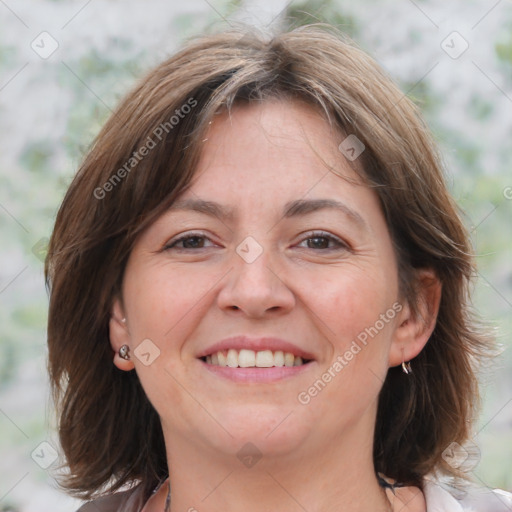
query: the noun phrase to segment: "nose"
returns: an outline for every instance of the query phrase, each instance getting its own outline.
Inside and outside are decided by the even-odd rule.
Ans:
[[[283,314],[293,309],[296,300],[294,294],[285,282],[284,278],[280,276],[277,269],[272,263],[268,251],[264,250],[262,254],[255,260],[251,262],[246,261],[235,252],[232,259],[233,265],[232,269],[227,276],[227,280],[218,295],[217,302],[219,307],[225,311],[241,311],[251,318],[261,318],[269,314]]]

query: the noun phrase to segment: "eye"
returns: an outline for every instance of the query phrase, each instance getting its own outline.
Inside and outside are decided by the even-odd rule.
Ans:
[[[188,250],[201,249],[206,248],[213,245],[206,245],[207,241],[212,242],[204,234],[200,233],[189,233],[178,238],[179,239],[172,240],[165,245],[164,250],[176,249],[179,250]]]
[[[308,249],[330,250],[343,249],[349,249],[348,244],[331,234],[321,231],[313,232],[308,235],[307,238],[303,239],[299,246],[305,242]]]

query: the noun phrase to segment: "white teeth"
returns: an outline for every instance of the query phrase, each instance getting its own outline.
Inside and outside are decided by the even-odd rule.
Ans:
[[[228,367],[238,367],[238,353],[237,351],[233,349],[229,349],[227,355],[227,357],[226,362]]]
[[[220,351],[206,356],[206,363],[218,366],[226,366],[234,368],[239,367],[257,367],[266,368],[287,366],[285,367],[300,366],[304,364],[302,357],[296,356],[292,353],[288,352],[278,351],[273,352],[270,350],[255,351],[247,349],[242,349],[239,351],[235,349],[230,349],[227,351]]]
[[[292,353],[288,353],[288,352],[284,354],[284,365],[288,367],[294,366],[294,361],[295,357]]]
[[[255,366],[260,367],[270,367],[274,366],[274,357],[272,351],[268,350],[263,350],[265,351],[258,351],[256,354],[256,362]]]
[[[254,367],[256,362],[256,356],[254,351],[245,349],[241,349],[238,355],[238,366],[243,367]]]
[[[284,366],[284,353],[281,351],[276,351],[274,354],[274,364],[276,367],[280,367]]]
[[[227,359],[226,355],[222,352],[217,352],[219,366],[223,366],[223,367],[227,366]]]

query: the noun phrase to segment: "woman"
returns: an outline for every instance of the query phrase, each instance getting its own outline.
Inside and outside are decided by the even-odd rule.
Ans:
[[[198,38],[151,72],[123,101],[103,128],[70,187],[57,216],[45,269],[50,291],[48,342],[50,373],[60,414],[60,438],[70,471],[64,486],[74,495],[94,500],[80,510],[160,511],[275,510],[425,511],[510,510],[512,499],[507,493],[466,485],[471,421],[477,402],[476,366],[492,349],[491,340],[477,328],[468,308],[468,283],[474,271],[467,234],[445,185],[436,149],[416,108],[366,54],[327,26],[310,26],[267,39],[251,31],[234,31]],[[455,479],[457,487],[441,487],[442,477]]]

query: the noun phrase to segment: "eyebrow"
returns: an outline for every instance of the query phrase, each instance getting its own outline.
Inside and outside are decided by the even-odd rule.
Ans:
[[[287,218],[307,215],[316,212],[320,210],[329,209],[337,210],[362,227],[368,229],[367,223],[361,215],[344,203],[333,199],[300,199],[286,203],[283,212],[283,217]],[[169,211],[194,211],[224,220],[233,220],[235,216],[235,209],[224,206],[216,202],[199,199],[188,199],[184,200],[180,200],[171,205]]]
[[[307,200],[300,199],[285,204],[284,217],[289,217],[306,215],[324,209],[333,209],[342,213],[359,225],[363,227],[368,228],[367,224],[363,217],[357,212],[344,203],[333,199],[311,199]]]

